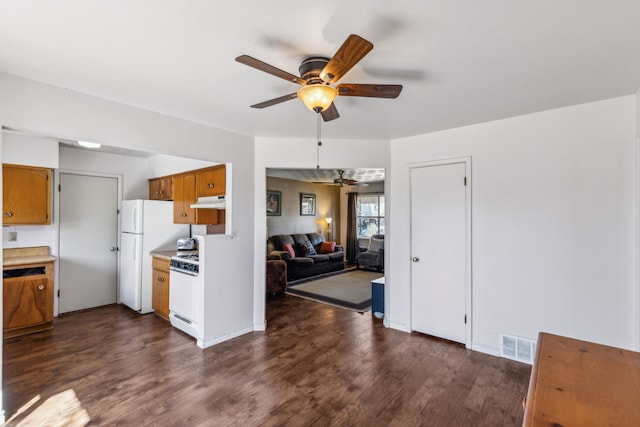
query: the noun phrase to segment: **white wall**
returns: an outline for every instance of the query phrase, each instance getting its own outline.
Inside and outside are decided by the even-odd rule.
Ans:
[[[472,156],[472,216],[473,262],[472,339],[474,348],[493,353],[498,350],[498,333],[507,333],[535,339],[541,330],[627,348],[635,348],[638,327],[636,320],[637,300],[635,274],[636,257],[635,244],[636,223],[635,180],[635,101],[633,96],[623,97],[408,138],[391,141],[391,194],[392,216],[386,220],[392,229],[387,244],[391,264],[389,321],[400,329],[410,329],[410,245],[409,166],[415,162],[466,156]]]
[[[339,188],[333,185],[316,184],[309,182],[272,177],[267,177],[267,189],[281,192],[281,216],[267,216],[268,236],[283,234],[306,233],[316,232],[322,234],[328,240],[326,217],[331,217],[336,219],[340,209]],[[300,216],[300,193],[316,194],[316,216]],[[333,224],[334,229],[339,229],[339,224]]]
[[[636,113],[636,135],[640,136],[640,87],[636,93],[635,99]]]
[[[4,130],[2,132],[4,136],[3,140],[2,155],[3,163],[17,164],[42,167],[56,169],[59,163],[58,142],[56,139],[47,137],[22,134]]]
[[[255,170],[254,177],[255,197],[253,214],[255,218],[254,243],[255,250],[254,267],[255,274],[254,281],[255,302],[254,311],[254,319],[265,319],[265,269],[266,251],[265,238],[266,216],[266,168],[289,168],[312,169],[316,167],[316,141],[311,137],[307,140],[276,138],[256,138],[255,147]],[[389,141],[371,140],[322,140],[323,144],[320,150],[320,167],[324,169],[375,168],[388,168],[389,160]]]
[[[148,179],[149,159],[102,152],[70,148],[61,146],[60,149],[60,170],[69,172],[98,173],[112,175],[118,175],[122,176],[123,200],[143,198],[148,198]]]
[[[58,141],[52,138],[32,135],[26,135],[10,131],[3,130],[2,163],[18,164],[50,168],[55,169],[59,164]],[[48,246],[52,248],[51,253],[55,255],[54,245],[55,241],[55,217],[52,217],[52,225],[34,226],[3,226],[3,247],[8,248],[38,246]],[[17,241],[8,242],[8,232],[17,232]]]
[[[39,134],[74,140],[89,140],[112,146],[185,157],[219,163],[231,162],[233,173],[232,188],[234,209],[232,221],[234,238],[227,241],[228,256],[232,261],[218,267],[236,272],[233,286],[245,288],[249,294],[253,294],[254,276],[251,262],[246,261],[254,257],[254,144],[252,138],[234,133],[136,108],[5,74],[0,74],[0,125],[15,129],[27,130]],[[236,321],[238,331],[252,326],[254,301],[250,299],[225,306],[219,316],[229,316]]]
[[[215,165],[220,163],[208,161],[168,155],[159,154],[149,158],[149,177],[158,177],[165,176]]]

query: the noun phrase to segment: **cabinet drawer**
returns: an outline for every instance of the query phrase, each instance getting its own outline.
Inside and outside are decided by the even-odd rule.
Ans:
[[[157,257],[153,257],[152,260],[152,268],[155,269],[165,271],[169,271],[169,269],[170,261],[162,258]]]

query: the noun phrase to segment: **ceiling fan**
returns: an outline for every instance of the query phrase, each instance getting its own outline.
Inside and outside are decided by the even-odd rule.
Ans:
[[[287,72],[247,55],[237,56],[236,61],[283,79],[302,86],[298,91],[293,93],[252,105],[251,108],[263,108],[278,104],[299,97],[309,109],[322,115],[324,122],[339,118],[339,114],[333,101],[338,96],[370,97],[377,98],[396,98],[402,90],[402,85],[376,84],[340,84],[335,87],[331,85],[339,80],[369,52],[374,48],[372,43],[357,35],[351,34],[340,47],[333,57],[329,58],[324,56],[308,56],[303,59],[299,67],[300,77]]]
[[[357,180],[345,178],[343,176],[345,172],[344,170],[337,170],[339,177],[334,179],[332,183],[324,182],[316,182],[320,184],[335,185],[339,186],[341,189],[344,185],[353,186],[368,186],[367,183],[357,181]]]

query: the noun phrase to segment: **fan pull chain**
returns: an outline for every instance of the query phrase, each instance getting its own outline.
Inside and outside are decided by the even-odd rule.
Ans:
[[[321,114],[317,112],[317,162],[316,169],[320,169],[319,162],[319,155],[320,147],[322,146],[321,137]]]

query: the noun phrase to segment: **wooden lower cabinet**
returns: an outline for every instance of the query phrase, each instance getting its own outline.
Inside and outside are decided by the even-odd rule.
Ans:
[[[169,289],[170,281],[169,266],[170,260],[154,256],[152,259],[153,274],[152,295],[152,307],[157,315],[165,319],[169,320]]]
[[[17,275],[17,277],[7,277],[3,279],[3,337],[11,337],[53,328],[54,268],[54,262],[47,263],[26,264],[3,268],[6,276]]]

